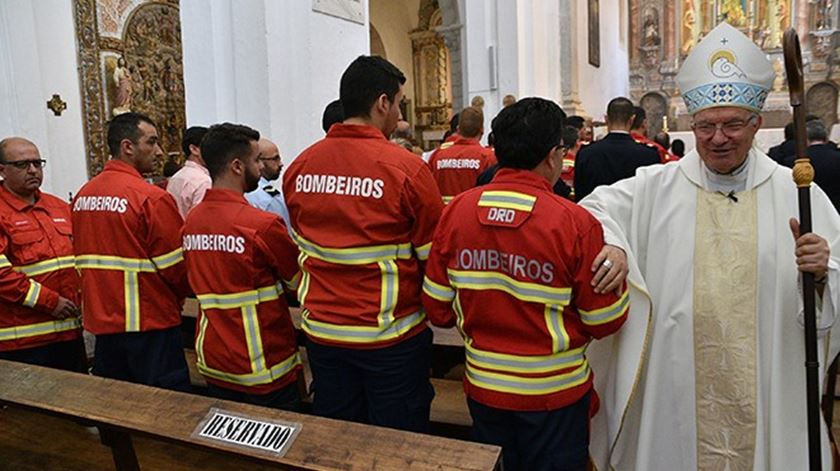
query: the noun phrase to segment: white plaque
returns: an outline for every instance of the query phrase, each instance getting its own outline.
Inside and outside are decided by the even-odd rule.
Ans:
[[[351,21],[360,24],[365,24],[365,18],[364,5],[361,0],[312,0],[312,10],[322,13]]]
[[[193,436],[209,440],[217,441],[238,447],[250,448],[259,450],[279,456],[284,456],[302,428],[303,424],[271,420],[263,420],[215,408],[211,408],[193,432]]]

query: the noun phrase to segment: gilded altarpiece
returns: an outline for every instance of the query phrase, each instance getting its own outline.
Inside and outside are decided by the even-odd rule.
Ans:
[[[766,104],[764,113],[765,127],[782,127],[791,119],[787,95],[781,46],[782,35],[787,28],[796,27],[802,43],[807,90],[814,89],[808,96],[810,111],[823,117],[829,125],[837,122],[837,89],[840,84],[840,57],[837,53],[838,2],[826,0],[629,0],[630,85],[632,98],[642,103],[651,118],[650,134],[654,134],[666,126],[671,130],[688,130],[690,119],[680,98],[675,78],[682,62],[695,45],[720,22],[727,21],[752,39],[767,55],[776,70],[777,78]]]
[[[435,30],[442,25],[443,20],[437,0],[423,0],[420,6],[418,28],[410,33],[412,44],[414,67],[415,101],[415,126],[424,143],[439,141],[443,134],[444,130],[448,129],[453,105],[451,76],[450,72],[451,64],[450,54],[443,36]]]
[[[77,41],[88,171],[90,177],[99,173],[109,158],[106,139],[107,122],[115,115],[130,111],[146,114],[156,122],[162,148],[172,156],[177,156],[185,124],[185,110],[179,6],[177,0],[150,1],[146,0],[74,0]],[[158,174],[164,162],[158,162]]]

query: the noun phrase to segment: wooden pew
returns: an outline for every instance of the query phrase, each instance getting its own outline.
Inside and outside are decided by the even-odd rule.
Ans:
[[[112,380],[0,360],[0,402],[10,405],[73,420],[84,420],[109,432],[117,470],[140,469],[134,453],[131,436],[138,435],[277,465],[282,469],[441,469],[484,470],[497,469],[501,450],[497,447],[340,421],[241,404]],[[193,432],[212,407],[263,420],[301,423],[302,428],[286,454],[282,456],[194,437]]]

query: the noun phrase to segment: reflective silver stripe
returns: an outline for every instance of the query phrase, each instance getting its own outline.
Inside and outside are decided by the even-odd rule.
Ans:
[[[243,292],[226,294],[220,294],[212,293],[200,294],[196,296],[203,310],[204,309],[231,309],[240,308],[249,305],[255,305],[260,303],[278,299],[283,291],[281,284],[269,286]]]
[[[423,245],[419,247],[415,247],[415,252],[418,259],[423,260],[427,260],[429,256],[432,246],[432,241],[427,244]]]
[[[150,258],[158,270],[163,270],[183,261],[183,250],[179,247],[171,252],[163,255]]]
[[[206,332],[209,322],[207,314],[201,309],[201,317],[199,325],[199,333],[196,339],[196,343],[197,365],[205,364],[204,351],[204,341],[206,336]]]
[[[507,276],[493,272],[460,272],[453,270],[448,270],[450,284],[457,289],[463,288],[480,290],[485,289],[497,289],[507,292],[520,300],[565,305],[571,301],[571,289],[561,288],[555,288],[529,283],[516,281]]]
[[[484,191],[480,197],[478,204],[480,206],[495,206],[516,209],[524,211],[531,211],[536,201],[536,197],[529,195],[515,192],[501,191]]]
[[[562,318],[563,306],[553,304],[546,306],[546,314],[548,322],[549,331],[553,338],[555,344],[553,347],[555,352],[560,352],[565,351],[568,347],[568,335],[565,330],[564,326],[564,322]]]
[[[302,328],[316,337],[322,336],[329,339],[339,340],[356,343],[361,342],[371,342],[387,340],[398,337],[425,320],[425,314],[422,310],[396,320],[390,324],[378,327],[335,325],[309,319],[307,312],[302,318]]]
[[[545,377],[519,377],[497,374],[483,371],[467,366],[466,371],[466,378],[476,386],[496,391],[527,395],[540,395],[558,392],[583,383],[590,375],[590,367],[586,361],[581,367],[567,374]]]
[[[32,277],[60,270],[75,267],[75,258],[72,256],[65,256],[46,260],[32,264],[14,267],[16,271],[26,274],[28,276]]]
[[[327,248],[318,246],[308,241],[297,234],[293,233],[294,238],[300,249],[308,255],[332,263],[355,265],[360,264],[367,264],[400,259],[408,259],[412,257],[411,244],[387,245],[351,248]]]
[[[91,269],[114,270],[141,272],[157,272],[155,265],[149,259],[134,259],[109,256],[87,255],[76,256],[76,267],[79,269]]]
[[[426,276],[423,283],[423,291],[431,297],[443,302],[451,302],[455,297],[455,290],[433,282]]]
[[[23,305],[27,307],[33,308],[36,306],[41,289],[41,284],[33,280],[29,280],[30,284],[29,288],[22,302]]]
[[[380,325],[386,325],[393,324],[394,320],[394,312],[397,303],[399,287],[398,268],[396,262],[392,261],[386,262],[378,262],[380,268],[382,280],[381,283],[381,289],[380,312],[378,316]]]
[[[138,273],[127,271],[124,274],[124,290],[125,312],[126,332],[140,332],[140,327],[139,291],[139,286]]]
[[[466,345],[466,356],[468,361],[482,368],[519,373],[544,373],[576,366],[584,361],[584,348],[579,348],[558,354],[541,356],[523,356],[482,351],[470,345]]]
[[[81,322],[79,318],[68,318],[66,319],[27,325],[4,328],[0,329],[0,341],[7,341],[16,340],[24,338],[61,332],[76,329],[81,327]]]
[[[265,361],[264,350],[262,344],[256,307],[255,303],[241,308],[243,325],[249,356],[251,368],[253,373],[259,373],[267,369]]]
[[[198,363],[198,371],[204,375],[215,379],[245,386],[252,386],[271,383],[281,378],[290,372],[297,366],[301,364],[299,354],[296,352],[281,362],[273,366],[258,373],[254,373],[238,374],[225,372],[211,368],[202,363]]]
[[[626,290],[622,297],[613,305],[608,307],[604,310],[591,311],[591,312],[580,310],[581,317],[584,323],[589,324],[599,324],[608,322],[619,316],[629,305],[629,295]]]

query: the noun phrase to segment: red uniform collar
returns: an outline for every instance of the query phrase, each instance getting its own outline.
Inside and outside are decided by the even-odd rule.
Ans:
[[[105,165],[102,172],[109,171],[114,171],[128,174],[134,176],[138,178],[143,179],[142,175],[138,172],[136,168],[129,164],[121,160],[115,159],[110,159]]]
[[[372,126],[366,125],[351,124],[337,123],[332,126],[327,134],[328,138],[361,138],[386,139],[382,131]]]
[[[203,201],[229,202],[232,203],[240,203],[246,205],[250,205],[243,194],[229,189],[213,188],[209,188],[206,192]]]
[[[16,211],[22,211],[30,207],[37,207],[42,200],[40,190],[36,190],[35,195],[35,202],[31,204],[21,199],[8,190],[1,182],[0,184],[0,198],[7,204]]]
[[[454,145],[458,146],[462,145],[466,145],[481,146],[481,144],[479,140],[475,138],[470,138],[460,137],[454,141],[453,144]]]
[[[530,186],[550,192],[552,192],[552,187],[549,181],[540,175],[532,171],[512,168],[500,168],[493,179],[491,183],[512,183]]]

